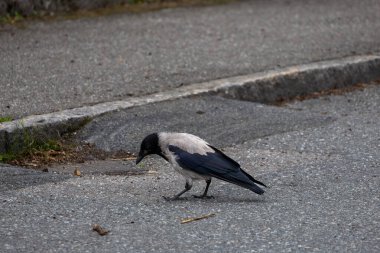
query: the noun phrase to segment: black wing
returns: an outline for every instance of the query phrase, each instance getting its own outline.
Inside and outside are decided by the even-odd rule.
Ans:
[[[253,183],[257,183],[264,185],[242,170],[237,162],[230,158],[220,151],[210,146],[216,152],[210,152],[205,155],[203,155],[196,153],[189,153],[182,149],[173,145],[169,145],[169,150],[175,154],[177,163],[183,168],[197,173],[203,175],[211,176],[228,182],[233,183],[253,191],[256,193],[261,194],[265,192],[262,189]]]

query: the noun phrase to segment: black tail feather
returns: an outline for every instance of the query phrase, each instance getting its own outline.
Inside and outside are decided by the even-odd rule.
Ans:
[[[252,191],[260,195],[264,193],[265,191],[258,186],[253,182],[257,180],[255,180],[251,177],[248,179],[252,181],[250,182],[246,180],[240,180],[235,177],[228,177],[217,175],[211,175],[213,176],[224,181],[235,184]],[[259,183],[263,184],[260,182],[259,182]],[[266,187],[264,184],[263,185]]]
[[[267,188],[268,188],[265,184],[255,179],[250,175],[243,170],[241,169],[242,172],[251,180],[255,183],[263,186]]]
[[[262,195],[265,191],[258,186],[254,184],[249,185],[251,186],[245,187],[252,191],[260,195]]]
[[[262,195],[265,191],[261,188],[255,184],[254,183],[246,184],[248,183],[238,182],[233,182],[236,184],[240,186],[250,190],[260,195]]]

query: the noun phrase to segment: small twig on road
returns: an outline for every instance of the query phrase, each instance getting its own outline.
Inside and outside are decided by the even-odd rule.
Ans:
[[[216,215],[215,213],[212,213],[202,216],[191,218],[185,218],[181,220],[181,224],[183,224],[199,220],[204,219],[206,219],[212,217]]]
[[[119,158],[112,158],[109,160],[114,161],[123,161],[136,160],[137,157],[133,156],[134,157]]]

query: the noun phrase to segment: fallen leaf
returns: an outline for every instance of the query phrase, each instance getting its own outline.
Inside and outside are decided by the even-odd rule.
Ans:
[[[210,213],[212,214],[209,214],[202,216],[190,218],[186,218],[181,220],[181,224],[183,224],[199,220],[204,219],[206,219],[212,217],[216,215],[215,213]]]
[[[74,175],[77,176],[79,176],[80,178],[81,174],[81,173],[79,169],[75,169],[74,171]]]
[[[93,228],[93,231],[96,231],[99,235],[103,236],[108,234],[110,231],[101,227],[99,224],[94,224],[92,228]]]

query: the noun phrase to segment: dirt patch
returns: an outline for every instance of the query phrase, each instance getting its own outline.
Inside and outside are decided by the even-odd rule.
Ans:
[[[123,160],[135,160],[136,156],[132,153],[125,151],[107,152],[97,149],[94,145],[86,143],[76,143],[69,140],[61,140],[57,142],[58,148],[54,150],[33,150],[22,156],[9,161],[7,163],[18,166],[42,170],[50,166],[60,164],[74,164],[83,163],[87,161],[100,160],[112,159]]]

